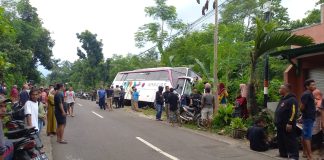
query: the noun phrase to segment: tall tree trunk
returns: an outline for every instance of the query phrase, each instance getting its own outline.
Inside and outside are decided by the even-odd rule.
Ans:
[[[256,67],[257,63],[254,57],[253,56],[251,63],[251,68],[250,81],[248,87],[248,107],[252,116],[256,115],[259,111],[259,108],[257,107],[256,98],[256,93],[255,88],[257,76],[256,78]]]

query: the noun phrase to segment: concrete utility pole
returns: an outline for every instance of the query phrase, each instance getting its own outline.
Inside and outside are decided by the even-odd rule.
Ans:
[[[264,107],[267,108],[268,96],[269,79],[269,55],[267,52],[265,55],[264,73]],[[265,18],[268,24],[270,22],[271,16],[271,6],[272,0],[268,0],[270,1],[265,2],[264,6]]]
[[[214,67],[213,65],[214,71],[213,76],[214,80],[213,84],[214,88],[214,94],[216,95],[215,102],[216,100],[215,105],[214,112],[215,114],[217,110],[219,105],[218,94],[218,67],[217,63],[218,55],[218,0],[214,0],[213,7],[215,10],[215,21],[214,38]],[[202,9],[202,14],[205,15],[205,10],[208,10],[209,0],[206,0],[205,4]],[[197,3],[200,4],[200,0],[197,0]]]
[[[214,109],[214,113],[216,113],[216,109],[218,109],[219,102],[218,97],[218,67],[217,63],[218,57],[218,0],[216,0],[214,1],[215,5],[215,21],[214,38],[214,75],[213,73],[214,79],[214,85],[216,97],[216,105]]]

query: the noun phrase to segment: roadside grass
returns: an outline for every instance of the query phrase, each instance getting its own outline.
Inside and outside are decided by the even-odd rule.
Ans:
[[[185,123],[181,125],[186,128],[199,131],[203,131],[210,132],[214,134],[223,135],[231,137],[232,131],[229,126],[222,129],[218,128],[211,127],[213,128],[211,130],[203,129],[205,128],[200,128],[194,123]],[[140,109],[143,115],[150,117],[154,119],[155,119],[156,111],[155,109],[151,108],[147,108],[143,109]],[[162,116],[162,120],[165,121],[166,121],[166,115],[165,111],[163,111]]]
[[[156,110],[152,108],[148,107],[150,108],[142,109],[140,109],[143,114],[147,116],[155,118],[156,114]],[[166,114],[163,110],[162,115],[161,119],[164,121],[167,120],[166,115]]]

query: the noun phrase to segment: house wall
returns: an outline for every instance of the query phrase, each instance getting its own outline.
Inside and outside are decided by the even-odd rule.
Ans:
[[[321,23],[319,24],[312,25],[305,27],[300,28],[293,31],[293,33],[297,34],[298,35],[306,35],[311,36],[314,40],[316,44],[323,43],[324,43],[324,5],[322,5],[321,8]]]
[[[306,57],[297,57],[300,63],[301,67],[299,75],[296,74],[296,69],[292,65],[288,67],[284,73],[284,79],[285,83],[289,83],[292,84],[293,88],[293,92],[297,97],[300,102],[301,93],[302,94],[304,90],[304,89],[303,85],[305,80],[309,78],[309,71],[312,69],[317,68],[324,67],[324,50],[322,53],[318,53],[315,55],[309,55]],[[321,8],[321,23],[300,28],[293,31],[294,34],[311,36],[314,40],[316,44],[323,43],[324,43],[324,5],[322,5]],[[297,59],[293,59],[294,62],[297,62]],[[296,48],[298,46],[292,46],[292,48]]]
[[[300,63],[301,67],[300,73],[298,76],[296,73],[296,68],[291,65],[288,67],[284,73],[284,79],[285,83],[289,83],[291,84],[293,88],[292,92],[297,95],[298,100],[300,100],[302,94],[304,90],[304,89],[303,85],[305,80],[309,78],[309,72],[311,69],[324,67],[324,52],[321,52],[316,55],[302,58],[299,58]]]

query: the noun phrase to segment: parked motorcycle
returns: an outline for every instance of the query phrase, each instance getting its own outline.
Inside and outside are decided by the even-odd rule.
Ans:
[[[37,133],[37,129],[34,128],[36,127],[29,127],[25,125],[24,121],[14,119],[15,111],[17,111],[18,110],[14,110],[14,112],[11,112],[7,113],[11,118],[12,119],[5,124],[6,128],[8,128],[8,132],[5,133],[5,136],[13,143],[14,147],[14,160],[48,160],[48,158],[45,153],[44,154],[41,150],[41,146],[40,139]],[[38,142],[40,143],[35,143]],[[38,146],[36,145],[39,144]]]
[[[201,112],[200,105],[196,105],[191,107],[184,104],[189,104],[188,101],[189,96],[183,96],[182,95],[181,100],[180,115],[180,119],[182,124],[185,123],[191,122],[196,123],[199,128],[200,128],[204,127],[203,122],[201,118]],[[200,104],[200,100],[193,100],[198,102],[196,103],[199,104]],[[189,100],[190,102],[190,99]],[[186,103],[183,103],[184,102]]]

